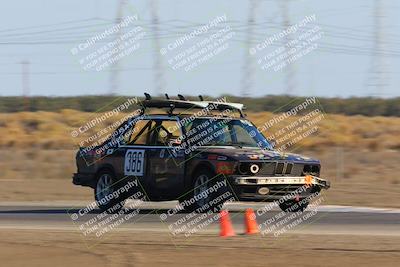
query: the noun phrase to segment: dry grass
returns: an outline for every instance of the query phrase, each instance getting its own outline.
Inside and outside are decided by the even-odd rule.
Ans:
[[[318,128],[318,132],[313,135],[303,139],[299,144],[303,149],[323,150],[327,147],[335,147],[339,146],[353,149],[374,151],[383,150],[400,150],[400,118],[390,117],[377,117],[351,116],[324,114],[324,118],[319,122],[315,124]],[[266,112],[254,113],[249,114],[249,118],[258,126],[263,124],[276,115]],[[277,127],[281,128],[300,118],[297,116],[286,120]],[[273,131],[277,129],[271,128]]]
[[[0,147],[5,148],[9,148],[16,147],[21,148],[32,147],[42,149],[75,149],[80,142],[104,129],[109,125],[123,118],[126,114],[119,114],[104,121],[77,138],[71,137],[71,132],[78,127],[86,123],[100,114],[88,113],[72,110],[64,110],[59,113],[51,112],[37,112],[31,113],[25,112],[0,114]],[[324,115],[324,118],[318,124],[318,132],[313,135],[303,139],[296,145],[303,150],[318,149],[340,146],[362,150],[376,151],[389,149],[394,150],[400,150],[400,118],[384,117],[346,116],[340,115]],[[249,118],[259,127],[276,115],[267,112],[249,114]],[[294,121],[299,119],[299,117],[293,117],[286,120],[277,127],[270,128],[270,131],[276,131],[277,128],[287,125]],[[103,137],[112,132],[108,131]]]

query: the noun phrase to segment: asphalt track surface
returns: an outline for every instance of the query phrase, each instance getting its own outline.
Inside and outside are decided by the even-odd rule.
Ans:
[[[328,234],[400,236],[400,210],[342,206],[319,206],[317,210],[307,210],[303,213],[298,213],[297,218],[307,218],[297,225],[286,228],[286,233],[307,234]],[[92,219],[99,216],[100,212],[97,208],[77,218],[73,214],[78,214],[88,203],[70,202],[0,202],[0,229],[49,230],[72,231],[82,231],[81,225],[89,226],[94,224],[87,223]],[[173,233],[183,224],[179,221],[189,214],[181,213],[167,215],[169,210],[175,206],[176,202],[153,202],[135,205],[133,210],[127,213],[134,216],[124,218],[121,224],[113,227],[111,231],[137,231],[168,232]],[[257,223],[261,225],[272,220],[281,214],[280,210],[275,208],[266,212],[262,211],[263,204],[238,202],[224,205],[230,212],[230,217],[234,227],[239,232],[244,230],[244,212],[246,208],[253,208],[258,213],[256,217]],[[219,232],[219,220],[211,220],[210,223],[196,229],[196,234],[214,234]],[[285,216],[295,215],[292,213],[286,213]],[[264,224],[262,230],[267,229]],[[292,217],[294,222],[296,217]]]

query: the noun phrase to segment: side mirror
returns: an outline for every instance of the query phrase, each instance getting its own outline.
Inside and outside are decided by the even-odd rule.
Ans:
[[[271,139],[269,141],[268,139],[268,143],[272,146],[270,147],[275,148],[277,144],[277,143],[275,139]]]

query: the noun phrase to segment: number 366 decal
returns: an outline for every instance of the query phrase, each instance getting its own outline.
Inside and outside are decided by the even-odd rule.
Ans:
[[[125,175],[128,175],[143,176],[144,159],[145,151],[143,150],[136,150],[128,149],[125,155],[124,172]]]

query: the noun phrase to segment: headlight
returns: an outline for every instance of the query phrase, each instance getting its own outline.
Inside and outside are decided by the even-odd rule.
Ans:
[[[250,167],[250,172],[254,174],[258,173],[259,169],[260,169],[258,165],[256,164],[252,164]]]
[[[243,175],[256,174],[259,172],[260,168],[260,164],[245,162],[239,164],[238,169],[239,173]]]

